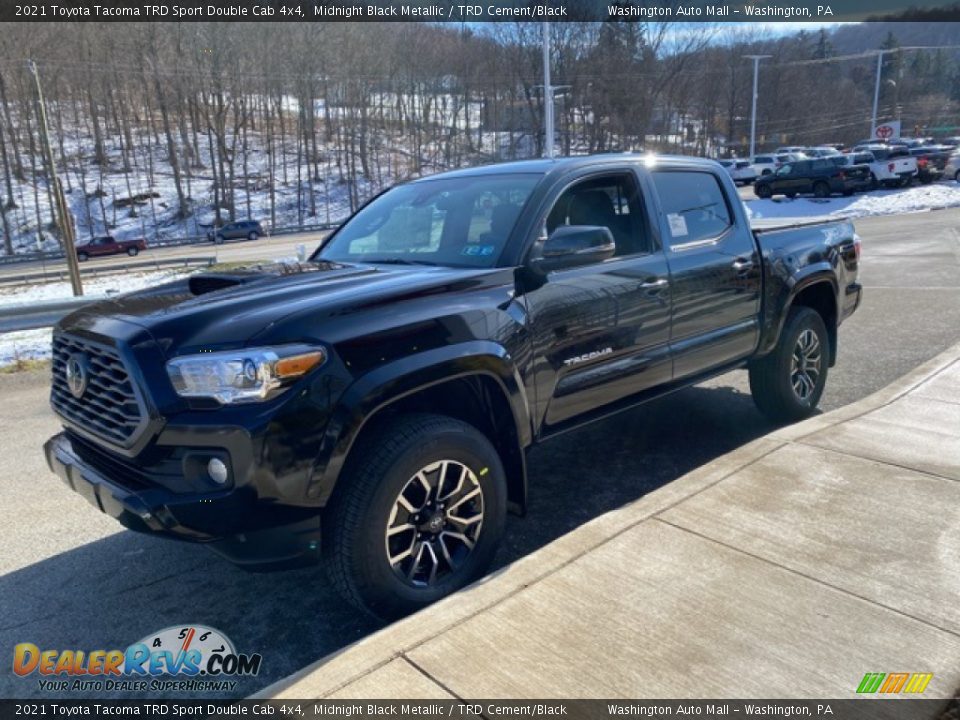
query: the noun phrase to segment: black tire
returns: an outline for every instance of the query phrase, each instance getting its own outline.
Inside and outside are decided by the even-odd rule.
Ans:
[[[767,199],[771,198],[773,194],[771,188],[766,184],[755,187],[755,193],[757,197],[763,199]]]
[[[84,252],[80,252],[77,254],[77,258],[79,262],[84,262],[88,260],[89,258],[88,254]]]
[[[138,255],[139,251],[139,249],[135,247],[132,247],[128,248],[126,252],[127,252],[128,256],[134,257]]]
[[[881,186],[875,174],[871,173],[870,178],[870,183],[868,188],[871,192],[876,190]]]
[[[955,173],[954,178],[954,179],[956,182],[960,182],[960,170],[959,170]]]
[[[813,189],[813,193],[815,197],[820,198],[827,198],[831,195],[829,185],[826,183],[821,181],[814,184]]]
[[[324,554],[330,582],[347,601],[381,619],[392,619],[414,612],[475,581],[488,570],[505,529],[507,491],[505,475],[499,456],[489,440],[475,428],[459,420],[440,415],[412,414],[393,418],[366,432],[352,451],[324,519]],[[390,564],[387,531],[400,495],[419,472],[444,459],[468,468],[481,491],[481,521],[474,546],[452,567],[444,563],[445,574],[418,586],[400,576],[399,570]],[[423,535],[439,553],[441,538],[422,530],[422,522],[410,538],[410,549],[417,548]],[[404,524],[412,524],[415,516],[405,518]],[[406,545],[406,539],[399,534],[400,545]],[[456,554],[457,546],[446,555]],[[460,544],[461,553],[468,546]]]
[[[225,241],[224,235],[218,234],[214,236],[214,243],[218,245],[223,244]]]
[[[822,317],[813,309],[805,307],[795,307],[790,310],[776,347],[771,353],[752,362],[749,367],[749,380],[753,399],[759,410],[771,420],[778,423],[799,421],[813,414],[821,398],[827,378],[830,353],[830,342],[828,333]],[[801,397],[794,388],[794,356],[801,338],[806,331],[813,332],[819,344],[819,364],[816,378],[805,397]]]
[[[258,239],[259,235],[256,231],[251,231],[248,235],[248,240],[252,241],[256,241]]]

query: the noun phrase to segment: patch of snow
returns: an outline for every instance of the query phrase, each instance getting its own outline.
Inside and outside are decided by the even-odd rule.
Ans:
[[[131,292],[173,281],[190,274],[180,269],[101,276],[84,280],[84,295],[94,299]],[[68,299],[72,297],[72,288],[68,280],[35,285],[24,285],[12,287],[0,288],[0,305],[9,306],[25,306],[42,302]],[[6,336],[0,336],[1,341]]]
[[[895,190],[880,190],[851,196],[820,199],[810,197],[762,199],[750,200],[745,203],[748,216],[752,219],[794,218],[834,216],[855,218],[859,217],[927,211],[937,208],[960,206],[960,183],[942,182]]]
[[[20,331],[0,334],[0,367],[12,364],[20,360],[38,360],[47,359],[51,356],[52,331],[51,327],[32,330]]]

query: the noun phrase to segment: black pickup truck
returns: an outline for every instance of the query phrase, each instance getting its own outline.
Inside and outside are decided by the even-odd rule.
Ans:
[[[789,223],[752,229],[730,176],[714,161],[624,154],[504,164],[445,173],[398,186],[372,200],[331,235],[306,263],[205,274],[91,305],[67,317],[54,330],[51,404],[65,428],[44,445],[49,465],[71,488],[130,529],[207,544],[241,565],[263,569],[324,558],[330,580],[350,601],[384,618],[409,612],[462,587],[485,573],[504,532],[506,511],[524,512],[527,496],[526,450],[590,421],[746,365],[757,407],[776,422],[799,420],[814,412],[837,353],[837,328],[860,304],[859,239],[848,221]]]

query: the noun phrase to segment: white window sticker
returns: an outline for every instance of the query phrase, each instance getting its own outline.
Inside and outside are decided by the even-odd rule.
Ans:
[[[682,215],[675,213],[671,213],[667,215],[670,230],[672,237],[683,237],[688,235],[688,229],[685,219]]]

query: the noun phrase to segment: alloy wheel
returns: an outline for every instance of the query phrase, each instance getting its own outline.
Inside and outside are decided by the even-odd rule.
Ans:
[[[478,477],[468,466],[456,460],[441,460],[423,467],[408,480],[394,502],[386,527],[385,544],[387,558],[393,570],[404,583],[418,588],[431,587],[460,568],[472,552],[482,529],[484,514],[484,496]]]
[[[814,392],[820,377],[822,357],[820,340],[812,329],[805,329],[799,335],[791,357],[791,373],[790,377],[792,388],[798,399],[804,402],[808,401]]]

